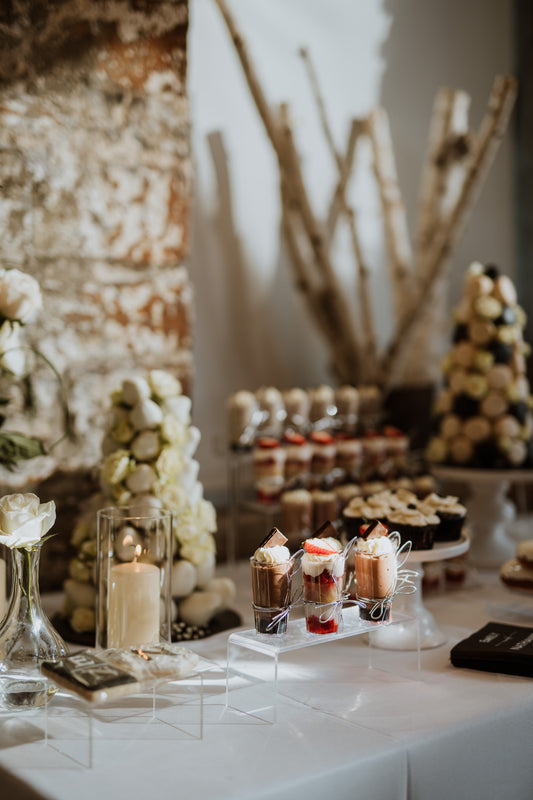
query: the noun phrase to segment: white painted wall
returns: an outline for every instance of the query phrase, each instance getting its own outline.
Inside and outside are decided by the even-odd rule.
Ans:
[[[189,77],[196,173],[196,201],[191,273],[196,293],[196,379],[193,415],[204,436],[200,451],[201,477],[208,490],[224,486],[225,399],[239,388],[255,389],[262,385],[310,386],[334,380],[328,370],[328,353],[318,337],[294,288],[284,254],[280,251],[277,165],[223,21],[214,0],[190,0]],[[350,118],[367,114],[373,105],[383,104],[389,112],[401,187],[412,232],[420,172],[434,94],[441,85],[465,88],[472,95],[471,125],[479,125],[495,74],[512,72],[512,0],[253,0],[228,0],[247,42],[266,95],[273,105],[290,102],[305,173],[317,213],[323,216],[333,187],[334,173],[298,48],[304,44],[311,53],[326,99],[330,121],[338,148],[344,150]],[[463,271],[472,260],[493,261],[513,275],[511,137],[507,135],[451,266],[447,303],[451,307],[460,297]],[[372,270],[372,293],[382,339],[388,338],[390,311],[381,228],[372,181],[364,176],[351,184],[350,197],[359,212],[366,256]],[[242,266],[225,258],[225,240],[218,227],[218,203],[215,175],[206,137],[214,129],[222,132],[228,156],[233,202],[233,215],[242,253]],[[356,286],[350,253],[341,234],[336,249],[336,260],[349,297],[355,296]],[[439,344],[442,352],[449,346],[445,335]]]

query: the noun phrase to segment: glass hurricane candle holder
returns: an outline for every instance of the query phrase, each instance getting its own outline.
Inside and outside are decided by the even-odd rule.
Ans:
[[[171,640],[172,513],[154,509],[143,513],[127,508],[110,507],[97,511],[97,591],[96,646],[100,648],[124,648]]]

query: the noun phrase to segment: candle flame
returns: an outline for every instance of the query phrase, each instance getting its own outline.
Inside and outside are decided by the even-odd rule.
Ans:
[[[142,549],[140,544],[137,544],[135,548],[135,559],[139,558],[142,552]]]

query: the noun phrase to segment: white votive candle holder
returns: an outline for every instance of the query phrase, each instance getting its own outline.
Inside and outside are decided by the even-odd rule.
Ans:
[[[170,512],[155,510],[140,514],[129,508],[110,507],[98,511],[97,566],[97,598],[96,645],[100,648],[123,648],[171,640],[172,516]]]

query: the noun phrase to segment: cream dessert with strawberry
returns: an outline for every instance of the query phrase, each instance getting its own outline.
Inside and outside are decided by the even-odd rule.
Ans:
[[[306,616],[306,627],[308,632],[321,634],[337,632],[341,615],[341,610],[344,581],[345,561],[340,542],[332,537],[307,539],[304,543],[304,554],[302,560],[302,566],[304,597]]]
[[[397,573],[397,540],[389,538],[387,528],[378,521],[366,526],[362,526],[361,535],[357,541],[355,556],[355,570],[357,585],[356,596],[360,603],[360,617],[365,620],[375,622],[389,621],[390,613],[390,599],[396,585]]]

